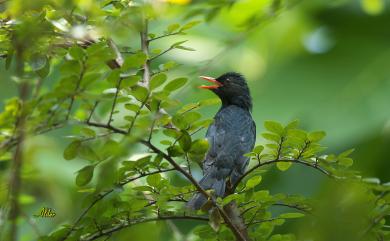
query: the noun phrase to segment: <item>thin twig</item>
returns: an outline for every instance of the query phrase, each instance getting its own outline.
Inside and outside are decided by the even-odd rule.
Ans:
[[[66,120],[68,120],[70,116],[73,105],[74,104],[75,96],[80,86],[82,80],[84,76],[86,68],[85,63],[83,60],[81,66],[81,71],[74,90],[74,93],[72,93],[71,100],[70,104],[68,108],[68,112],[66,118]]]
[[[313,164],[302,160],[300,160],[305,150],[306,150],[310,143],[309,141],[306,141],[304,146],[299,152],[296,158],[294,159],[280,159],[281,152],[283,143],[285,138],[281,138],[278,149],[277,154],[277,158],[276,159],[264,162],[261,162],[259,156],[257,156],[258,160],[258,164],[254,166],[251,168],[238,179],[232,188],[231,192],[233,193],[234,191],[243,179],[255,170],[263,166],[279,162],[286,162],[297,163],[305,165],[313,168],[321,172],[330,177],[334,177],[331,173],[319,166],[317,162]]]
[[[309,214],[312,213],[308,210],[310,209],[304,209],[306,208],[300,207],[300,206],[296,204],[296,205],[291,204],[279,203],[275,203],[271,205],[276,206],[281,206],[290,208],[295,209],[296,209],[305,213]]]
[[[92,108],[89,116],[88,117],[87,121],[88,123],[91,119],[93,115],[95,110],[97,107],[99,103],[99,101],[95,101],[95,102]]]
[[[113,120],[112,118],[115,111],[115,109],[117,101],[118,95],[120,91],[121,81],[122,83],[122,79],[121,76],[117,82],[116,90],[114,98],[112,105],[112,106],[109,116],[108,125],[111,125],[111,123]]]
[[[143,102],[135,114],[133,119],[127,131],[127,134],[130,135],[133,128],[135,124],[136,120],[140,114],[142,109],[146,104],[149,98],[149,93]]]
[[[150,57],[150,61],[152,61],[163,55],[168,52],[176,48],[172,47],[169,47],[169,48],[160,53],[156,55],[151,58]]]
[[[241,212],[241,217],[243,217],[245,213],[246,213],[251,210],[259,206],[252,206],[248,208]]]
[[[179,31],[177,32],[166,34],[152,38],[147,41],[150,42],[163,38],[175,35],[179,35],[183,33]]]
[[[149,56],[149,49],[148,30],[148,19],[145,17],[144,16],[143,28],[141,32],[140,33],[141,44],[141,48],[143,52],[147,57],[147,59],[144,64],[143,67],[144,72],[142,81],[145,87],[148,88],[149,88],[149,84],[151,76],[151,72]]]
[[[98,195],[96,199],[92,202],[89,205],[81,214],[77,219],[69,230],[67,234],[61,239],[63,241],[67,239],[71,233],[75,230],[77,226],[90,210],[101,200],[107,196],[115,190],[114,188]],[[171,169],[167,169],[154,171],[149,173],[145,173],[140,175],[136,177],[130,178],[126,180],[122,181],[117,185],[122,186],[123,186],[139,179],[151,175],[159,173],[162,173],[174,170],[172,167]]]
[[[151,143],[147,141],[141,140],[140,142],[151,149],[154,152],[163,156],[163,158],[169,162],[173,167],[187,178],[196,188],[198,192],[199,192],[209,199],[213,205],[213,206],[217,208],[228,227],[230,228],[237,239],[239,241],[245,241],[247,240],[237,227],[236,227],[223,208],[222,208],[217,204],[212,196],[201,187],[199,183],[195,180],[193,176],[191,175],[186,171],[178,164],[176,162],[172,157],[168,155],[164,152],[159,149]]]
[[[250,226],[256,224],[267,222],[271,222],[279,219],[281,218],[270,218],[272,219],[268,219],[253,221],[245,225]]]
[[[236,183],[233,187],[233,190],[235,190],[241,181],[247,176],[255,170],[263,166],[264,166],[280,162],[288,162],[301,164],[315,169],[330,177],[334,177],[331,173],[319,166],[302,160],[292,159],[274,159],[276,160],[272,160],[260,163],[256,165],[251,168],[238,179]]]
[[[185,215],[181,216],[158,216],[154,218],[149,218],[135,221],[131,222],[126,222],[123,224],[119,225],[115,227],[106,229],[100,232],[97,232],[82,240],[87,241],[92,241],[111,234],[134,225],[149,222],[161,221],[170,220],[193,220],[204,221],[208,221],[210,220],[206,217],[196,216],[190,216]]]

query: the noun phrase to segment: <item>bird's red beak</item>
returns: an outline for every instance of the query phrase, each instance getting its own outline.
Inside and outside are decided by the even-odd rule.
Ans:
[[[223,84],[215,79],[215,78],[204,76],[198,76],[201,78],[205,80],[214,84],[215,85],[211,85],[209,86],[203,85],[199,86],[199,88],[206,89],[216,89],[222,86],[223,86]]]

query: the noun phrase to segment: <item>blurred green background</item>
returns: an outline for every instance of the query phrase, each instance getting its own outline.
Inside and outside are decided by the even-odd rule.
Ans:
[[[175,50],[165,56],[165,60],[172,59],[183,65],[175,74],[189,76],[191,81],[183,92],[177,93],[177,97],[187,103],[214,96],[195,87],[201,83],[196,76],[203,75],[217,76],[228,71],[236,71],[245,75],[249,82],[254,103],[253,115],[258,127],[258,134],[263,131],[262,122],[270,119],[285,123],[298,118],[303,129],[314,130],[324,130],[328,133],[323,145],[330,147],[328,152],[337,152],[354,147],[354,168],[362,172],[363,176],[380,178],[384,182],[389,182],[390,153],[390,13],[387,1],[376,0],[356,1],[299,1],[288,9],[276,14],[247,31],[240,25],[243,20],[257,11],[263,11],[267,1],[248,0],[238,2],[230,8],[222,9],[212,22],[199,24],[187,36],[173,37],[175,41],[188,40],[185,44],[197,50],[193,52]],[[74,220],[79,212],[84,194],[77,191],[74,184],[75,172],[85,164],[78,161],[66,162],[61,156],[68,139],[64,136],[70,133],[63,129],[50,134],[34,137],[27,144],[28,152],[24,173],[29,176],[29,182],[24,184],[25,193],[30,193],[22,197],[25,214],[30,216],[44,206],[55,208],[57,215],[55,219],[41,219],[33,220],[43,235],[62,223]],[[295,166],[284,173],[272,171],[263,177],[264,185],[274,193],[281,192],[306,195],[322,193],[324,178],[315,171],[303,167]],[[131,231],[135,240],[172,240],[172,232],[166,227],[170,224],[150,224]],[[16,95],[16,89],[1,59],[0,66],[0,110],[4,105],[4,100]],[[168,10],[164,19],[151,23],[154,31],[158,32],[171,22],[180,21],[179,13],[187,11],[188,6],[177,5]],[[20,240],[31,240],[34,231],[28,223],[23,223],[23,234]],[[182,231],[189,231],[193,224],[185,222],[175,222]],[[124,34],[112,37],[121,44],[127,43],[130,36]],[[207,107],[202,114],[212,117],[218,107]],[[157,44],[165,46],[171,43],[171,38]],[[51,77],[57,79],[55,66]],[[46,82],[50,87],[50,80]]]

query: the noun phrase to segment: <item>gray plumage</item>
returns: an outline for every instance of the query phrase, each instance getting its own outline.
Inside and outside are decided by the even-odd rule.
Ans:
[[[213,189],[216,197],[223,197],[225,193],[226,180],[229,178],[233,185],[245,171],[249,160],[244,154],[250,152],[253,148],[255,142],[256,128],[250,112],[251,106],[251,101],[249,91],[245,81],[242,76],[235,73],[228,73],[216,79],[225,85],[217,90],[220,92],[214,91],[222,100],[222,106],[214,118],[214,123],[209,126],[206,136],[210,147],[203,162],[203,177],[199,182],[200,186],[206,190]],[[203,194],[196,193],[187,204],[187,207],[194,210],[198,210],[206,203],[207,199]],[[232,83],[239,84],[242,88],[232,85]],[[240,79],[234,79],[237,75]],[[232,86],[237,90],[233,91]]]

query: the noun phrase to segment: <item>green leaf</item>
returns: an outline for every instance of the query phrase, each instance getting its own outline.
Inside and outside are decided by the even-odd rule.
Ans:
[[[339,158],[346,157],[347,157],[354,152],[355,149],[351,149],[347,150],[338,155]]]
[[[172,146],[171,145],[168,149],[168,153],[170,156],[175,157],[182,156],[184,153],[180,146],[176,145]]]
[[[153,98],[157,99],[157,100],[161,101],[165,100],[163,101],[171,102],[175,100],[169,99],[168,98],[170,93],[168,91],[162,90],[163,91],[158,91],[153,93]]]
[[[61,65],[60,70],[62,77],[73,75],[79,75],[79,74],[81,70],[81,66],[79,62],[80,61],[72,60],[68,60],[70,61],[65,61],[63,65]]]
[[[199,106],[203,107],[205,106],[209,106],[216,105],[221,103],[221,100],[218,98],[212,98],[210,99],[206,99],[199,102]]]
[[[83,76],[82,86],[84,87],[89,85],[96,81],[97,80],[101,77],[101,73],[97,73],[91,72],[92,73],[88,73]]]
[[[199,154],[191,153],[189,151],[188,156],[189,160],[194,163],[198,163],[201,167],[202,164],[203,159],[204,161],[204,152],[203,154]]]
[[[186,23],[188,24],[183,25],[183,26],[180,30],[180,31],[184,31],[192,28],[198,24],[202,22],[198,20],[197,21],[193,21]]]
[[[76,46],[69,48],[69,53],[72,58],[76,60],[81,60],[84,56],[85,52],[84,51],[81,47],[77,46]]]
[[[138,101],[143,102],[144,102],[148,96],[148,91],[145,87],[141,86],[135,86],[132,88],[131,95],[133,95]]]
[[[240,194],[236,193],[232,194],[231,194],[227,196],[224,199],[223,197],[223,201],[222,204],[225,205],[231,202],[232,201],[237,200],[241,198]]]
[[[189,126],[185,119],[180,115],[175,115],[174,117],[173,115],[172,121],[175,126],[180,129],[183,130],[187,129]]]
[[[168,140],[163,140],[159,142],[163,145],[168,145],[168,146],[172,145],[172,142]]]
[[[79,170],[78,173],[76,177],[76,185],[81,187],[87,185],[91,180],[92,179],[95,166],[96,165],[88,165]]]
[[[106,79],[106,80],[114,86],[115,84],[116,86],[118,79],[119,81],[120,75],[120,70],[118,69],[114,69],[116,70],[111,71],[108,75]],[[123,85],[123,80],[122,83]]]
[[[149,202],[147,200],[137,199],[132,199],[132,202],[130,204],[130,210],[133,212],[135,212],[145,209],[145,207]]]
[[[273,151],[277,152],[278,148],[279,150],[279,145],[277,144],[272,144],[268,143],[267,145],[266,143],[266,147],[267,147]]]
[[[285,171],[289,169],[292,164],[292,162],[277,162],[276,164],[277,168],[281,171]]]
[[[184,105],[181,109],[176,112],[179,114],[181,114],[188,111],[196,109],[200,106],[199,103],[192,103]]]
[[[153,164],[156,164],[154,165],[159,166],[163,159],[163,154],[159,154],[157,155],[156,155],[153,161]]]
[[[126,105],[125,103],[125,108],[134,112],[137,112],[138,111],[140,107],[139,106],[135,104],[127,103]]]
[[[285,130],[295,129],[297,128],[299,124],[299,120],[294,120],[292,121],[286,125]]]
[[[55,231],[51,234],[50,235],[49,239],[47,240],[51,241],[55,241],[63,239],[65,239],[65,237],[69,231],[70,229],[70,227],[63,227]]]
[[[260,176],[255,176],[251,178],[246,182],[246,190],[252,189],[253,188],[259,184],[260,184],[260,183],[262,179],[262,177]]]
[[[72,159],[76,158],[77,155],[80,147],[81,145],[81,141],[77,140],[76,140],[72,142],[65,148],[63,155],[64,159],[68,160],[72,160]]]
[[[209,144],[207,139],[198,139],[192,142],[191,148],[189,152],[195,154],[203,154],[207,152],[209,148]]]
[[[292,137],[296,139],[300,139],[301,141],[305,141],[307,138],[307,133],[305,131],[298,129],[290,129],[292,130],[288,130],[287,133],[288,137]]]
[[[124,119],[129,122],[132,122],[134,120],[134,116],[131,116],[128,115],[124,116]]]
[[[171,92],[176,90],[180,88],[185,85],[188,79],[186,78],[177,78],[173,80],[168,83],[164,88],[164,90]]]
[[[188,41],[189,40],[185,40],[183,41],[179,41],[171,45],[171,48],[175,48]]]
[[[93,161],[99,161],[100,159],[93,149],[89,146],[85,145],[81,145],[78,153],[80,157],[86,160]]]
[[[103,160],[111,156],[114,156],[120,154],[122,150],[120,144],[116,141],[109,139],[103,144],[105,145],[101,148],[99,148],[99,154],[101,154]]]
[[[161,105],[161,100],[158,100],[156,97],[155,99],[153,95],[149,104],[150,108],[149,106],[150,111],[156,113],[159,109]]]
[[[284,130],[283,126],[279,123],[274,121],[265,121],[264,123],[264,127],[269,131],[276,134],[281,135],[283,135],[284,131]]]
[[[191,124],[196,121],[200,119],[201,118],[201,114],[197,112],[188,112],[184,114],[183,115],[183,119],[184,119],[186,123]]]
[[[96,132],[93,130],[89,128],[84,127],[84,128],[81,129],[81,131],[83,134],[84,135],[88,137],[94,137],[96,136]]]
[[[259,154],[264,150],[264,146],[260,145],[257,145],[253,150],[254,153]]]
[[[312,142],[317,142],[324,138],[326,135],[327,134],[323,131],[315,131],[317,132],[312,132],[308,134],[308,140]]]
[[[306,216],[302,213],[298,213],[297,212],[293,213],[284,213],[279,216],[279,218],[287,219],[294,218],[300,218]]]
[[[343,157],[338,160],[338,164],[345,167],[349,167],[353,165],[353,159],[348,157]]]
[[[191,137],[188,133],[188,132],[183,130],[180,138],[179,139],[179,143],[182,149],[186,152],[188,152],[190,150],[192,142],[191,144]]]
[[[163,51],[160,49],[153,49],[151,52],[155,55],[157,55],[161,53]]]
[[[169,61],[161,65],[160,68],[162,68],[162,70],[169,70],[177,66],[178,64],[175,62],[171,60],[172,61]]]
[[[150,186],[157,187],[158,187],[161,180],[161,176],[158,172],[157,174],[149,175],[147,178],[147,182]]]
[[[131,76],[124,78],[121,82],[121,86],[122,88],[131,87],[135,86],[141,79],[141,77],[137,75],[133,75],[135,76]]]
[[[194,49],[189,47],[183,46],[177,46],[174,48],[178,49],[190,51],[197,51]]]
[[[167,79],[167,78],[166,74],[162,73],[160,73],[155,75],[151,78],[150,83],[150,89],[153,90],[157,88],[163,84]]]
[[[280,136],[272,133],[263,133],[261,134],[264,139],[275,142],[279,143],[280,139]]]
[[[172,33],[181,27],[180,26],[180,25],[176,23],[172,24],[167,27],[167,33]]]
[[[122,67],[122,69],[137,68],[141,67],[145,62],[147,58],[147,57],[143,52],[139,52],[135,54],[133,54],[125,58],[124,63]]]
[[[163,132],[163,134],[169,137],[175,138],[175,139],[179,137],[180,136],[180,132],[174,129],[164,129]]]

